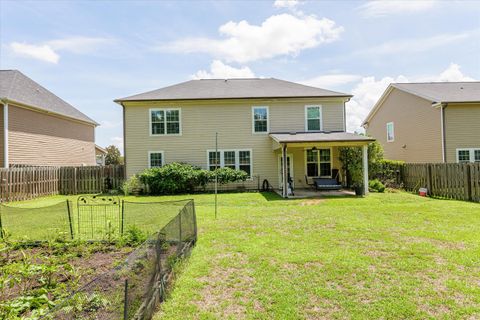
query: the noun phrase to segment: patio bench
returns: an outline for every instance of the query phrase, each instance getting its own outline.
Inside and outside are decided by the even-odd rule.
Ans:
[[[342,187],[342,185],[338,183],[337,179],[331,178],[314,178],[313,180],[316,190],[340,190]]]

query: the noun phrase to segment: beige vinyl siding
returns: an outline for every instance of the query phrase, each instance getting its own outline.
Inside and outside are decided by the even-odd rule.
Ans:
[[[395,160],[401,160],[412,163],[442,162],[441,116],[441,110],[433,107],[430,101],[394,88],[368,123],[367,134],[375,138],[383,146],[385,158]],[[386,124],[390,122],[394,122],[394,142],[387,142]]]
[[[2,104],[0,104],[0,167],[4,167],[4,123],[4,105]]]
[[[476,104],[448,104],[445,110],[445,128],[446,152],[447,162],[456,162],[456,148],[480,148],[480,103]]]
[[[324,129],[343,131],[343,101],[321,100],[322,99],[297,101],[275,100],[252,100],[245,101],[228,101],[224,100],[208,101],[144,102],[134,102],[126,103],[125,114],[126,151],[127,159],[127,175],[130,176],[143,170],[148,167],[148,151],[163,150],[166,163],[175,162],[184,162],[207,168],[207,150],[215,149],[215,132],[218,132],[218,149],[252,149],[252,172],[254,176],[260,176],[260,180],[267,179],[273,186],[278,187],[278,158],[272,147],[272,140],[268,134],[252,134],[252,106],[269,106],[270,132],[305,131],[305,104],[322,104]],[[149,136],[149,108],[176,108],[181,108],[181,116],[182,136]]]
[[[17,164],[42,165],[74,166],[85,165],[95,165],[94,126],[53,116],[27,109],[19,107],[9,104],[9,159],[11,165]]]

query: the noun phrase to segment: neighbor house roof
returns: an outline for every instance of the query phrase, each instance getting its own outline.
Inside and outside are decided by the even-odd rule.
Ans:
[[[270,98],[292,98],[325,97],[342,97],[349,98],[353,96],[347,94],[318,88],[291,82],[272,78],[265,79],[255,78],[250,78],[246,79],[210,79],[192,80],[163,88],[139,94],[115,100],[117,102],[131,101],[172,100],[222,99]]]
[[[24,105],[50,113],[56,114],[96,125],[97,123],[74,107],[57,96],[17,70],[0,70],[0,99],[6,100],[15,103],[15,102]]]
[[[430,101],[438,103],[470,102],[480,102],[480,81],[475,82],[441,82],[419,83],[394,83],[392,86],[399,89],[421,97]]]
[[[291,133],[271,133],[270,137],[279,143],[290,143],[313,142],[353,142],[372,141],[376,140],[373,138],[357,134],[345,132],[293,132]]]
[[[363,122],[363,126],[368,123],[394,88],[417,96],[427,100],[433,104],[442,103],[465,103],[480,102],[480,81],[474,81],[470,82],[436,82],[414,83],[391,83],[382,95]]]
[[[107,150],[103,148],[98,145],[95,144],[95,149],[99,151],[104,154],[108,153],[107,152]]]

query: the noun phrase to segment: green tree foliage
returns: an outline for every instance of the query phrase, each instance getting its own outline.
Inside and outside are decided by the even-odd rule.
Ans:
[[[343,169],[347,171],[347,181],[350,186],[355,187],[359,186],[363,186],[363,170],[362,147],[342,147],[338,149],[340,153],[339,158],[343,165]],[[376,140],[368,145],[368,159],[369,171],[377,172],[379,164],[383,159],[383,148]]]
[[[118,165],[122,163],[122,158],[119,150],[115,145],[111,145],[107,147],[106,148],[107,153],[105,159],[105,164],[108,165]]]

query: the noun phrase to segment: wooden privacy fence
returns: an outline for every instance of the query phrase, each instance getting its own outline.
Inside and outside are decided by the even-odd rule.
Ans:
[[[17,167],[0,169],[0,202],[17,201],[30,199],[41,196],[60,194],[66,195],[70,194],[93,193],[98,193],[103,192],[109,189],[116,189],[120,188],[125,179],[123,166],[87,166],[83,167]]]
[[[427,188],[430,195],[461,200],[480,202],[480,163],[447,163],[445,164],[406,164],[402,169],[402,179],[405,189],[411,191],[417,191],[422,187]]]

